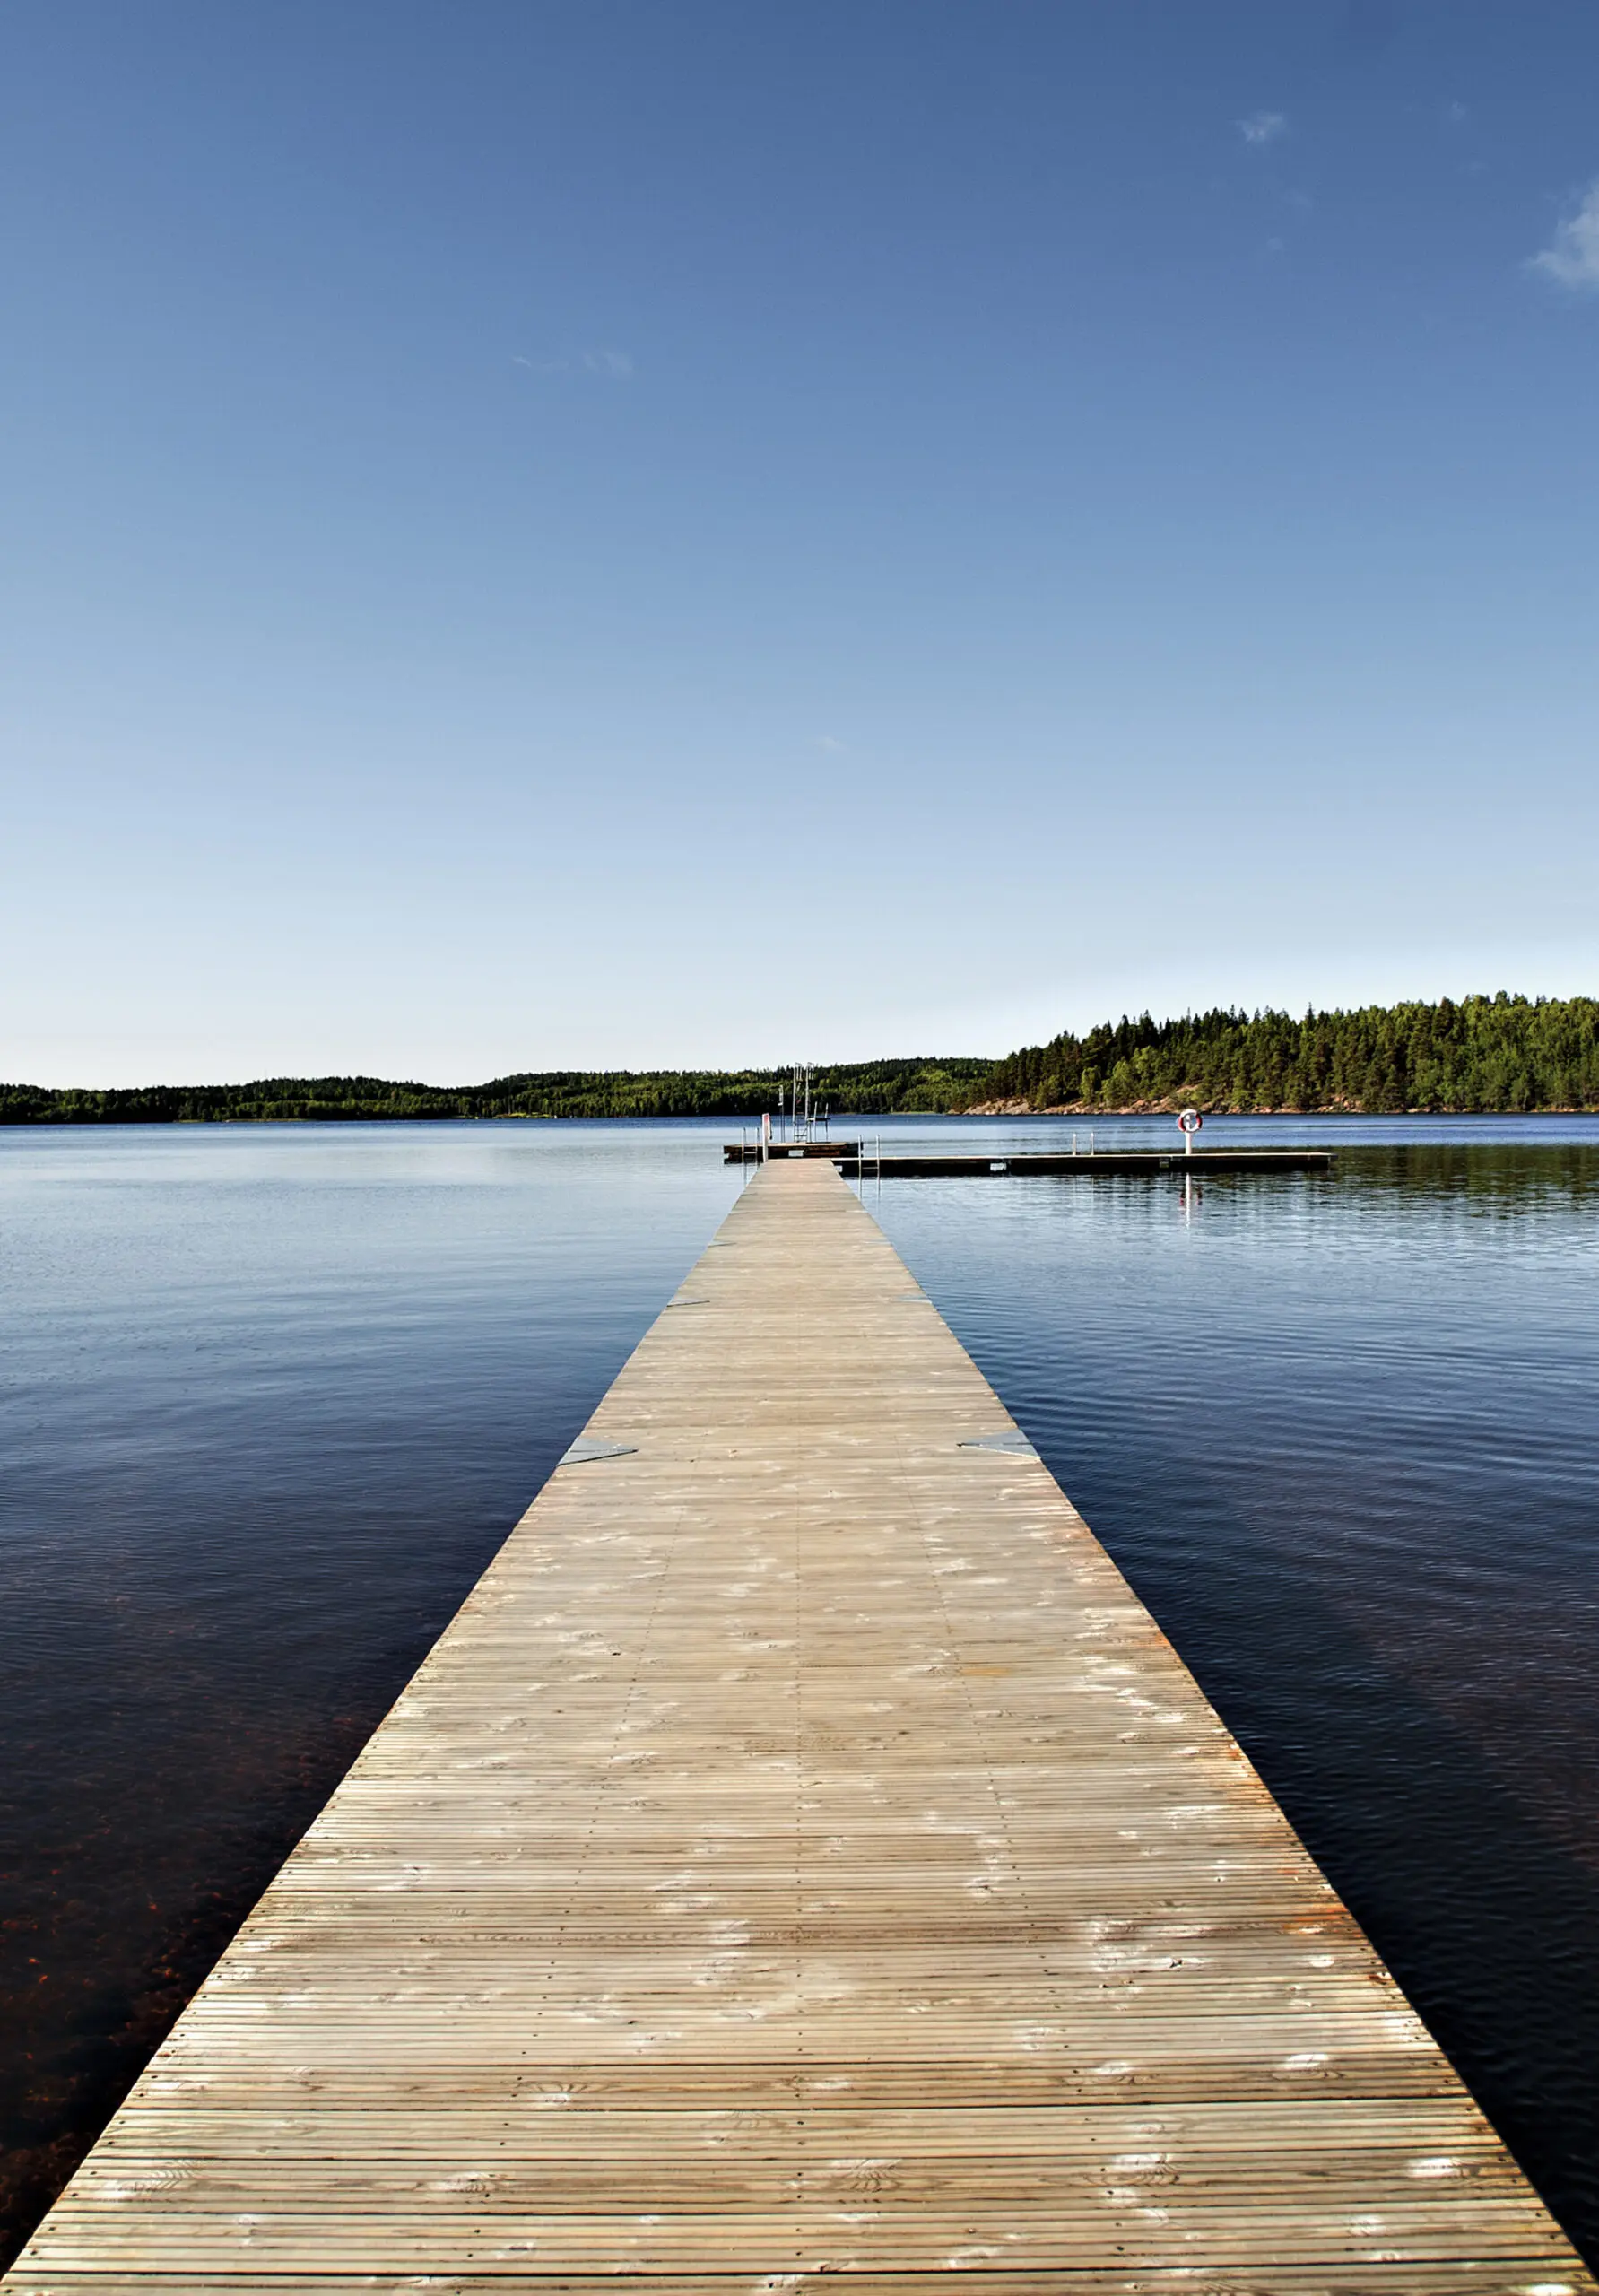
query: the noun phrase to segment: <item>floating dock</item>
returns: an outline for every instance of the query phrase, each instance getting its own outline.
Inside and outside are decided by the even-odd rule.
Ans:
[[[763,1141],[758,1135],[754,1139],[726,1145],[724,1161],[730,1163],[817,1158],[839,1163],[859,1158],[862,1144],[857,1140]]]
[[[1022,1177],[1032,1175],[1063,1175],[1085,1178],[1101,1174],[1153,1177],[1178,1173],[1196,1179],[1221,1173],[1327,1172],[1333,1161],[1330,1152],[1254,1150],[1198,1152],[1189,1154],[1146,1152],[1025,1152],[984,1156],[959,1155],[873,1154],[841,1161],[839,1170],[849,1177],[900,1178]]]
[[[4,2284],[11,2296],[434,2291],[595,2296],[629,2280],[671,2296],[763,2296],[847,2280],[864,2296],[912,2296],[965,2276],[983,2296],[1594,2296],[1583,2267],[1167,1642],[872,1220],[827,1161],[765,1166],[195,1999]]]
[[[1332,1152],[1276,1149],[1185,1152],[1111,1151],[969,1154],[881,1152],[860,1143],[773,1144],[767,1149],[759,1142],[725,1144],[724,1162],[734,1164],[797,1158],[831,1160],[847,1177],[910,1178],[1007,1177],[1037,1174],[1085,1177],[1104,1173],[1153,1177],[1179,1171],[1195,1178],[1220,1173],[1327,1172],[1333,1168]]]

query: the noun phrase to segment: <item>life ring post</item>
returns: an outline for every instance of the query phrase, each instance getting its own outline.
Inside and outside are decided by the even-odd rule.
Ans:
[[[1183,1110],[1177,1118],[1178,1126],[1184,1135],[1185,1154],[1190,1156],[1194,1153],[1195,1137],[1203,1126],[1203,1117],[1196,1109],[1190,1108]]]

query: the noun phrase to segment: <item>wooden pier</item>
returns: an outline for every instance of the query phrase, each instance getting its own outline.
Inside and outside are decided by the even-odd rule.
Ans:
[[[1171,2291],[1171,2296],[1593,2296],[1593,2283],[1174,1653],[873,1222],[826,1161],[765,1166],[186,2013],[4,2285],[12,2296],[435,2291],[593,2296],[629,2278],[676,2296],[767,2296],[847,2278],[865,2296],[970,2280],[986,2296]]]

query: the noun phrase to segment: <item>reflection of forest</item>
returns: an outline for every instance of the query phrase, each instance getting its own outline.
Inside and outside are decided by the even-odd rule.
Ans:
[[[1462,1217],[1532,1214],[1548,1209],[1588,1211],[1599,1199],[1599,1141],[1511,1144],[1487,1140],[1480,1144],[1422,1142],[1379,1146],[1361,1144],[1338,1150],[1337,1167],[1341,1191],[1346,1197],[1365,1189],[1372,1213],[1396,1209],[1394,1189],[1399,1186],[1408,1205],[1420,1194],[1431,1197],[1434,1216]]]

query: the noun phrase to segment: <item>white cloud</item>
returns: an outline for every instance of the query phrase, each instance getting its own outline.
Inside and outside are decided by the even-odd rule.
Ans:
[[[1529,267],[1573,290],[1599,290],[1599,178],[1590,186],[1575,211],[1559,222],[1552,245],[1529,259]]]
[[[830,734],[823,734],[818,737],[817,746],[829,754],[839,754],[844,752],[846,744],[837,737]]]
[[[1269,111],[1258,111],[1235,123],[1245,142],[1253,145],[1263,145],[1280,139],[1288,133],[1288,121],[1283,114]]]

